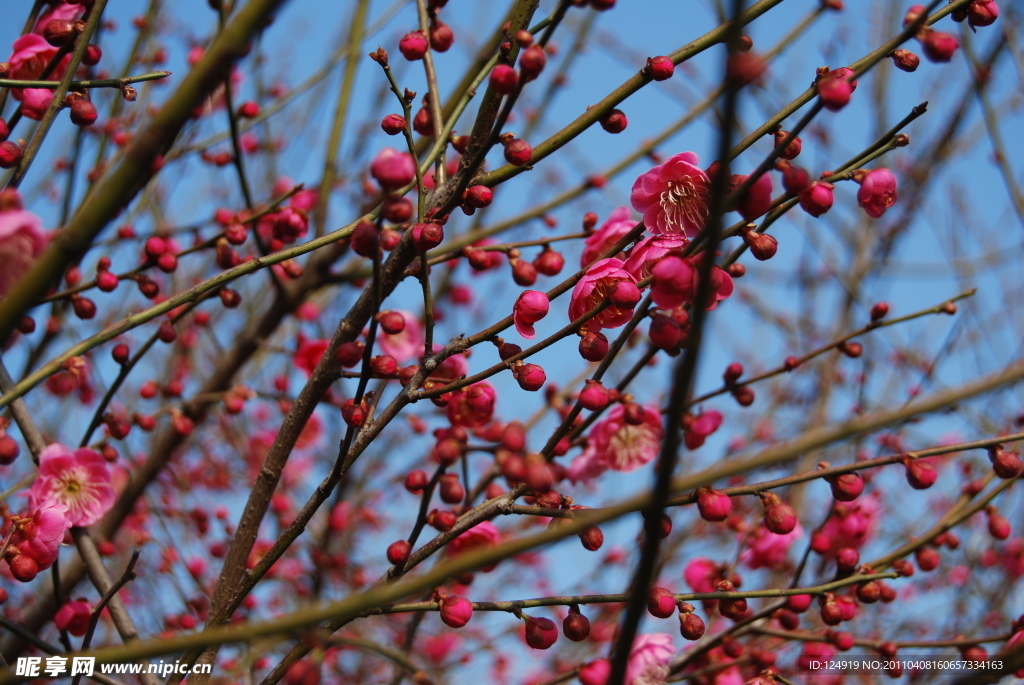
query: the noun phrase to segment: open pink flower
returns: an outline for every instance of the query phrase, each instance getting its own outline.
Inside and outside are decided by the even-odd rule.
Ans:
[[[447,416],[452,425],[469,428],[481,426],[490,421],[494,408],[496,393],[493,387],[489,383],[482,381],[463,389],[453,391],[452,398],[447,406]]]
[[[787,560],[789,550],[795,541],[803,536],[804,532],[798,522],[793,530],[786,534],[781,535],[770,532],[762,525],[756,530],[748,548],[741,555],[740,560],[752,569],[767,568],[778,570],[784,566]]]
[[[640,634],[634,641],[627,665],[624,682],[628,685],[660,685],[665,682],[668,672],[668,664],[675,652],[672,636],[664,633]]]
[[[33,28],[33,32],[41,35],[49,22],[55,19],[74,21],[79,18],[84,13],[85,7],[81,4],[70,4],[65,2],[61,2],[49,11],[42,14]]]
[[[521,294],[514,305],[513,312],[513,319],[517,332],[526,339],[534,339],[536,334],[533,324],[545,317],[549,310],[549,300],[545,293],[528,289]]]
[[[81,600],[73,600],[63,605],[57,612],[54,617],[55,626],[60,630],[66,630],[72,635],[78,637],[84,636],[87,631],[91,616],[92,609],[88,602]]]
[[[877,496],[863,496],[854,501],[846,503],[836,502],[833,512],[816,537],[822,536],[830,542],[829,547],[823,554],[830,556],[843,547],[851,547],[859,550],[874,533],[877,526],[880,506]],[[816,545],[816,551],[820,551]]]
[[[678,254],[688,242],[683,236],[662,235],[648,236],[635,245],[625,262],[623,268],[634,276],[638,281],[651,275],[651,270],[657,263],[670,254]]]
[[[395,310],[404,317],[406,324],[402,331],[396,334],[389,334],[378,328],[377,339],[383,352],[393,357],[400,363],[419,358],[424,353],[424,342],[422,329],[419,323],[419,318],[411,312],[406,310]]]
[[[615,258],[609,258],[596,262],[575,286],[571,298],[569,309],[569,320],[575,320],[600,304],[616,284],[621,281],[635,283],[636,279],[627,271],[623,269],[623,262]],[[628,322],[633,313],[633,309],[621,309],[613,305],[608,307],[591,319],[585,324],[588,330],[596,332],[604,328],[615,328]]]
[[[12,54],[7,61],[11,64],[11,78],[19,80],[34,80],[38,79],[49,60],[57,54],[57,48],[53,47],[38,33],[28,33],[15,40]],[[23,102],[22,111],[27,118],[39,121],[52,99],[54,91],[50,89],[12,89],[11,92],[15,99]],[[69,53],[48,77],[48,80],[60,80],[63,76],[71,57]]]
[[[11,544],[18,549],[19,553],[30,557],[37,563],[40,570],[48,568],[57,559],[64,534],[72,525],[67,517],[68,507],[54,499],[40,503],[31,509],[28,514],[20,518],[17,529],[12,535]]]
[[[483,521],[464,532],[449,542],[447,546],[448,556],[453,557],[471,550],[495,546],[499,544],[501,540],[500,532],[494,524],[489,521]],[[490,565],[480,569],[486,572],[492,571],[495,565]]]
[[[638,425],[632,425],[625,420],[625,412],[623,404],[619,404],[609,412],[608,418],[594,424],[589,434],[587,446],[583,453],[574,459],[568,469],[569,478],[574,482],[591,480],[609,469],[624,472],[631,471],[651,461],[657,456],[663,434],[663,428],[660,414],[656,408],[644,407],[644,422]]]
[[[734,665],[716,673],[711,685],[743,685],[744,679],[738,667]]]
[[[651,233],[694,236],[704,228],[709,212],[710,183],[707,174],[698,167],[699,159],[694,152],[685,152],[673,156],[662,164],[651,169],[640,176],[633,184],[630,200],[634,210],[643,213],[646,227]]]
[[[860,187],[857,195],[858,203],[871,218],[879,218],[897,201],[897,183],[896,178],[892,172],[884,167],[867,172],[860,180]]]
[[[581,256],[581,267],[585,267],[592,263],[633,229],[636,224],[630,217],[631,212],[628,207],[621,206],[612,211],[605,223],[585,240],[585,247]]]
[[[0,212],[0,262],[3,266],[0,270],[0,298],[9,292],[16,282],[26,274],[47,245],[49,240],[40,220],[35,214],[22,210]]]
[[[652,298],[657,305],[669,309],[675,309],[687,302],[693,302],[697,296],[700,274],[699,263],[700,255],[684,258],[669,255],[656,263],[650,272],[653,277]],[[726,299],[733,293],[734,286],[731,276],[719,267],[713,265],[710,277],[712,289],[705,308],[709,310],[714,309],[719,301]]]
[[[723,418],[720,412],[711,409],[710,411],[702,412],[693,419],[686,428],[685,435],[685,443],[688,449],[693,450],[697,449],[703,445],[707,437],[714,433],[722,424]]]
[[[115,494],[111,484],[111,473],[105,459],[96,451],[86,448],[81,448],[73,451],[62,444],[54,443],[45,448],[39,456],[39,472],[30,489],[30,501],[35,507],[47,502],[56,502],[67,506],[67,517],[73,526],[88,526],[98,521],[113,506]]]

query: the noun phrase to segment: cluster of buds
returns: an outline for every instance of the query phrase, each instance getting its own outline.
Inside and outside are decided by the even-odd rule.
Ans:
[[[729,364],[723,374],[724,383],[731,393],[739,405],[746,407],[750,406],[755,401],[755,392],[747,385],[740,384],[739,381],[743,374],[744,369],[741,363],[736,362]]]

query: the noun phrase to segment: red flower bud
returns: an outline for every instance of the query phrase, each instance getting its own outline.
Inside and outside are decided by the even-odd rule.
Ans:
[[[860,558],[857,550],[850,547],[845,547],[838,550],[836,557],[837,568],[842,572],[849,572],[854,570],[859,562]]]
[[[680,633],[686,640],[693,641],[700,639],[705,634],[705,623],[699,616],[694,613],[692,605],[683,603],[679,614],[680,628]]]
[[[350,398],[344,402],[342,409],[342,416],[347,425],[354,427],[360,427],[365,423],[367,416],[367,409],[364,403],[355,404],[354,398]]]
[[[585,408],[592,411],[596,411],[604,409],[609,403],[610,399],[608,391],[600,381],[592,380],[588,380],[584,389],[579,396],[579,402]]]
[[[780,159],[790,160],[794,159],[799,155],[802,150],[802,141],[798,136],[793,138],[785,148],[780,150],[779,155]],[[774,133],[775,143],[775,148],[779,150],[779,147],[789,134],[787,131],[777,131]]]
[[[762,493],[761,497],[764,507],[764,525],[770,532],[780,535],[784,535],[793,531],[797,523],[797,516],[793,507],[783,502],[773,493]]]
[[[953,55],[959,47],[959,43],[953,35],[941,31],[929,30],[921,40],[922,48],[926,57],[931,61],[937,63],[945,63],[951,61]]]
[[[666,350],[670,350],[674,348],[679,344],[682,334],[679,324],[672,317],[661,314],[654,314],[651,318],[651,322],[648,334],[652,343],[660,349]]]
[[[465,489],[459,482],[457,474],[445,474],[441,476],[439,483],[439,493],[442,501],[449,504],[457,504],[462,502],[465,497]]]
[[[17,165],[23,156],[23,150],[15,143],[11,141],[0,142],[0,169],[10,169]]]
[[[523,615],[524,620],[526,621],[525,634],[525,638],[527,645],[534,649],[549,649],[557,640],[558,632],[554,622],[546,618],[539,618]]]
[[[15,440],[6,434],[0,435],[0,465],[6,466],[11,464],[16,460],[20,453],[20,448],[18,444]]]
[[[915,72],[920,63],[919,57],[911,51],[904,49],[897,49],[892,54],[893,63],[896,68],[906,72]]]
[[[387,549],[387,558],[390,563],[394,565],[400,565],[405,563],[409,558],[411,550],[411,544],[406,540],[402,539],[392,543]]]
[[[937,474],[932,464],[926,461],[906,459],[904,463],[906,470],[906,478],[911,487],[915,489],[921,490],[930,488],[935,482],[937,478]]]
[[[731,498],[724,493],[708,488],[698,488],[697,495],[697,500],[698,508],[701,518],[708,521],[717,522],[725,521],[732,512],[733,507]]]
[[[856,591],[858,600],[866,604],[876,603],[881,597],[881,584],[876,581],[870,581],[858,584]]]
[[[412,243],[416,250],[420,252],[425,252],[439,245],[443,240],[444,236],[443,227],[436,223],[417,223],[412,228]]]
[[[1020,458],[1014,453],[1003,451],[1000,446],[996,448],[990,448],[988,455],[993,468],[994,473],[1001,479],[1010,479],[1018,477],[1022,470],[1022,464]]]
[[[450,595],[448,595],[440,599],[440,616],[443,622],[450,627],[455,628],[460,628],[466,625],[472,617],[473,611],[471,602],[467,598]]]
[[[546,375],[542,367],[531,363],[527,363],[514,370],[513,374],[522,389],[533,392],[539,390],[544,384],[546,380]]]
[[[667,618],[675,613],[676,605],[676,601],[671,591],[667,589],[659,587],[651,587],[648,593],[647,602],[647,607],[650,614],[658,618]]]
[[[734,620],[738,620],[747,612],[747,602],[745,598],[729,598],[719,600],[719,612],[725,617]],[[718,583],[717,590],[723,592],[731,592],[735,591],[734,585],[730,581],[724,580]]]
[[[918,550],[915,554],[915,558],[920,569],[925,572],[929,572],[937,568],[942,558],[937,551],[931,548],[926,547]]]
[[[417,493],[422,492],[429,482],[429,477],[423,470],[417,469],[408,473],[404,482],[405,488],[411,493]]]
[[[673,76],[675,67],[671,59],[666,56],[656,56],[658,57],[648,58],[647,66],[647,70],[653,80],[658,81],[667,80]]]
[[[507,162],[515,166],[523,166],[528,164],[532,157],[532,148],[526,141],[519,139],[513,139],[504,145],[504,156]]]
[[[620,110],[613,109],[598,120],[602,128],[609,133],[616,134],[621,132],[627,128],[628,122],[626,115]]]
[[[422,31],[417,30],[407,33],[400,41],[399,46],[399,50],[407,60],[413,61],[422,59],[426,53],[428,48],[428,42],[426,37]]]
[[[830,626],[835,626],[842,622],[842,609],[836,601],[831,593],[826,593],[824,602],[820,610],[822,622]]]
[[[855,472],[842,474],[829,480],[830,487],[835,500],[842,502],[849,502],[858,498],[863,491],[864,487],[864,482],[861,476]]]
[[[602,361],[607,354],[609,346],[607,338],[603,333],[597,332],[587,332],[581,339],[579,346],[580,355],[587,361],[598,362]]]
[[[402,115],[396,114],[388,114],[383,119],[381,123],[381,128],[389,135],[396,135],[402,133],[405,129],[407,125],[407,121]]]
[[[406,323],[404,315],[399,312],[391,310],[386,310],[377,315],[378,321],[382,330],[388,334],[392,335],[396,335],[400,333],[405,329]]]
[[[569,639],[575,642],[581,641],[585,639],[589,636],[591,627],[589,621],[586,616],[582,615],[577,605],[572,605],[568,615],[563,621],[563,634]]]
[[[493,68],[489,78],[490,86],[497,92],[503,95],[507,95],[513,92],[517,88],[519,81],[519,76],[517,71],[511,66],[504,64],[498,64]]]
[[[519,63],[523,78],[528,81],[536,78],[543,70],[546,64],[546,56],[544,50],[538,45],[532,45],[522,52],[519,58]]]
[[[563,256],[559,252],[552,250],[549,246],[545,246],[545,248],[532,262],[536,270],[540,273],[547,276],[555,276],[562,270],[565,261]]]
[[[70,108],[70,116],[72,123],[78,126],[83,127],[91,126],[98,119],[98,112],[96,106],[85,98],[79,97],[71,101]]]
[[[360,341],[353,341],[342,343],[337,350],[336,357],[339,363],[344,367],[349,368],[353,367],[362,360],[365,350],[365,345]]]
[[[429,28],[429,33],[430,45],[433,50],[440,53],[446,52],[454,42],[454,35],[450,27],[442,22],[435,19],[431,24]]]
[[[599,527],[592,526],[585,529],[578,534],[581,540],[583,547],[589,551],[597,551],[603,545],[604,539],[603,533]]]
[[[1004,540],[1008,539],[1011,533],[1011,525],[1007,519],[993,510],[988,513],[988,529],[991,536],[996,539],[1000,540]]]

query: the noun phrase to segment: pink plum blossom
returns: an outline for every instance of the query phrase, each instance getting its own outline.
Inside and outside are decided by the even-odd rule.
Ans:
[[[20,517],[18,528],[11,537],[11,545],[17,548],[19,552],[34,559],[41,570],[48,568],[58,558],[59,548],[65,533],[72,525],[67,516],[68,507],[55,500],[49,500],[32,507],[27,515]]]
[[[741,685],[745,682],[738,667],[733,665],[717,673],[714,678],[713,685]]]
[[[629,208],[622,206],[612,211],[605,223],[585,240],[585,246],[581,256],[581,267],[584,268],[593,262],[631,231],[636,224],[631,218]]]
[[[854,501],[847,503],[837,502],[831,515],[821,529],[820,535],[828,538],[831,547],[824,554],[831,555],[843,547],[861,548],[873,534],[878,522],[878,518],[881,507],[877,496],[863,496]]]
[[[624,682],[630,685],[658,685],[665,682],[668,672],[668,664],[675,652],[672,636],[664,633],[640,634],[634,641],[627,664],[626,673]]]
[[[33,213],[22,210],[0,212],[0,263],[3,267],[0,271],[0,297],[4,296],[30,269],[34,262],[47,246],[49,239],[42,227],[41,220]]]
[[[636,179],[633,185],[630,198],[631,204],[636,211],[643,213],[646,228],[653,234],[662,234],[694,236],[704,228],[709,214],[710,183],[707,174],[698,167],[699,159],[694,152],[685,152],[673,156],[664,163],[649,170]]]
[[[768,531],[763,525],[758,527],[749,543],[749,547],[741,554],[740,561],[752,569],[767,568],[778,570],[783,567],[787,560],[789,550],[795,541],[803,537],[804,531],[798,522],[795,527],[788,533],[781,535]]]
[[[652,298],[656,305],[669,309],[675,309],[687,302],[692,302],[697,297],[700,275],[698,257],[682,258],[670,255],[656,263],[650,272],[653,278],[652,291]],[[708,299],[708,304],[705,308],[709,310],[714,309],[719,301],[726,299],[733,293],[734,287],[733,280],[729,274],[717,266],[713,266],[710,277],[712,289]]]
[[[419,318],[411,312],[406,310],[395,310],[404,317],[406,324],[401,332],[394,334],[389,334],[378,328],[377,337],[381,350],[385,353],[393,357],[400,363],[419,358],[423,354],[424,348],[423,332],[419,322]]]
[[[661,260],[671,254],[679,253],[688,241],[680,236],[660,235],[646,237],[633,248],[625,262],[623,268],[630,273],[639,281],[651,275],[652,268]]]
[[[499,544],[501,540],[500,532],[494,524],[489,521],[483,521],[464,532],[449,542],[447,546],[447,552],[449,556],[453,557],[471,550],[495,546]],[[491,565],[481,570],[488,571],[492,570],[495,566]]]
[[[105,459],[96,451],[86,448],[74,450],[55,442],[45,448],[40,455],[38,476],[30,488],[30,502],[35,506],[50,502],[57,502],[67,507],[67,517],[73,526],[87,526],[97,522],[113,506],[115,494],[111,484],[111,473]]]
[[[720,412],[712,410],[701,413],[692,419],[686,428],[685,439],[685,443],[688,449],[693,450],[697,449],[703,445],[707,437],[714,433],[722,424],[723,418]]]
[[[632,425],[625,420],[625,412],[623,404],[618,404],[609,413],[607,418],[594,424],[590,432],[586,449],[572,461],[568,469],[570,479],[575,482],[592,480],[608,469],[623,472],[631,471],[651,461],[657,456],[663,434],[663,428],[660,413],[656,408],[644,407],[644,422],[639,425]]]
[[[597,262],[591,267],[576,285],[572,294],[569,309],[569,320],[576,320],[603,302],[604,298],[619,281],[635,282],[635,278],[627,271],[623,269],[623,262],[615,258],[609,258]],[[603,328],[616,328],[628,322],[633,313],[633,309],[621,309],[613,305],[608,307],[587,322],[586,326],[591,331],[599,331]]]
[[[79,18],[86,8],[81,4],[71,4],[62,2],[54,7],[49,11],[44,13],[40,16],[33,29],[33,32],[42,35],[45,28],[48,23],[55,19],[74,21]]]
[[[48,62],[57,54],[57,48],[53,47],[38,33],[28,33],[15,40],[12,54],[7,60],[11,66],[10,78],[20,80],[37,80]],[[50,89],[28,88],[30,89],[11,89],[13,97],[22,102],[22,112],[29,119],[40,120],[52,100],[54,91]],[[72,55],[68,54],[59,64],[49,76],[48,80],[58,80],[62,78]]]

